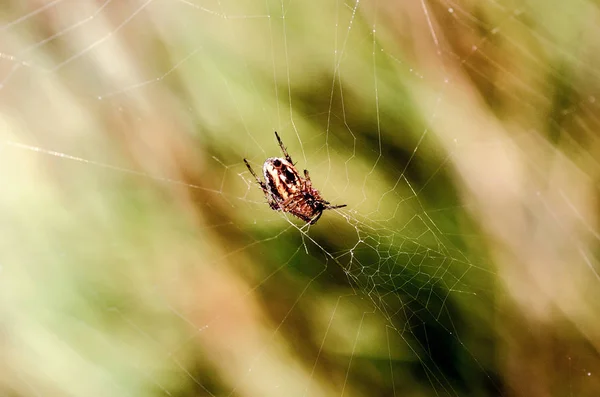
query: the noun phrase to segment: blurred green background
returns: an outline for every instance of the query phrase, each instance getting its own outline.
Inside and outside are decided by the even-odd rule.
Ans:
[[[29,0],[3,2],[0,12],[0,396],[600,396],[600,340],[599,187],[600,9],[593,1],[380,1]],[[294,217],[271,210],[242,159],[259,171],[265,158],[280,155],[273,131],[278,131],[300,171],[306,167],[325,200],[348,207],[325,212],[317,224],[307,227]]]

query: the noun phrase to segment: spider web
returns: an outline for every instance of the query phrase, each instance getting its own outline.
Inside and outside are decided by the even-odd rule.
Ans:
[[[594,369],[599,365],[597,188],[598,172],[598,7],[591,2],[564,3],[436,1],[263,1],[159,0],[133,1],[31,0],[7,3],[0,11],[0,73],[3,239],[0,260],[4,302],[2,386],[8,395],[204,395],[208,396],[597,395],[600,383]],[[317,224],[309,227],[288,214],[272,211],[241,159],[259,170],[265,158],[281,155],[273,134],[277,130],[299,170],[306,168],[325,200],[348,207],[325,212]]]

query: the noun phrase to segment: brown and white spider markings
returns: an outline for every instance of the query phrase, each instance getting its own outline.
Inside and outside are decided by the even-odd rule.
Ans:
[[[325,210],[341,208],[346,206],[345,204],[332,206],[329,202],[323,199],[318,191],[313,186],[308,171],[304,169],[304,178],[301,177],[276,131],[275,135],[284,157],[274,157],[266,159],[263,165],[264,182],[259,178],[251,167],[246,159],[243,159],[248,169],[263,191],[271,208],[278,211],[287,212],[310,224],[315,224]]]

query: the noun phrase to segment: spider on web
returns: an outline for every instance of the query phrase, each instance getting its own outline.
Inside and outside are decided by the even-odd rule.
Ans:
[[[265,181],[261,181],[244,157],[244,161],[249,171],[254,177],[266,196],[268,203],[273,210],[287,212],[297,217],[310,225],[315,224],[321,216],[323,211],[345,207],[347,205],[332,205],[321,197],[320,192],[313,187],[308,171],[304,169],[304,178],[301,177],[279,136],[275,130],[275,135],[284,157],[277,157],[267,158],[263,165],[263,173]]]

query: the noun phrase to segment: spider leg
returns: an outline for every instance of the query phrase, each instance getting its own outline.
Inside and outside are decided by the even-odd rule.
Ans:
[[[268,203],[271,209],[278,211],[281,211],[282,209],[279,204],[274,201],[270,199],[268,199]]]
[[[315,224],[318,221],[322,214],[322,211],[319,211],[311,220],[310,218],[310,222],[307,222],[311,225]]]
[[[247,160],[247,159],[244,158],[243,160],[246,166],[250,172],[257,180],[258,181],[260,181],[256,174],[249,164]]]
[[[312,189],[312,182],[310,178],[310,176],[308,170],[305,169],[304,172],[305,181],[305,185],[310,189]]]
[[[268,196],[268,191],[265,182],[262,181],[257,175],[251,167],[246,159],[243,159],[248,169],[252,175],[253,175],[257,182],[260,186],[264,193]]]
[[[339,208],[346,207],[346,204],[342,205],[331,206],[327,205],[330,203],[323,201],[321,202],[325,204],[322,208],[313,218],[306,222],[311,225],[315,224],[320,218],[321,217],[324,210],[335,209]]]
[[[281,208],[285,210],[286,211],[288,211],[294,207],[294,206],[302,199],[296,196],[290,196],[284,201],[280,204]]]
[[[290,213],[295,216],[307,223],[310,223],[312,219],[299,211],[295,210],[298,204],[303,201],[303,196],[289,196],[286,200],[279,204],[280,206],[279,210]]]
[[[296,196],[289,196],[287,199],[282,202],[278,202],[273,199],[271,199],[269,203],[271,207],[272,208],[279,211],[290,212],[298,203],[301,199],[300,197]]]
[[[286,148],[283,144],[277,132],[275,130],[275,135],[279,145],[285,157],[285,158],[289,163],[294,164],[291,158],[287,152]]]

